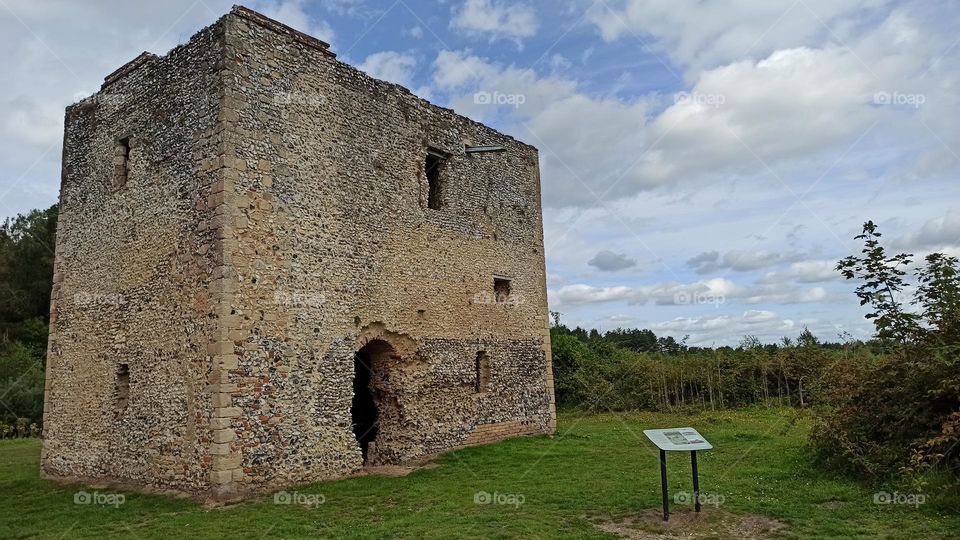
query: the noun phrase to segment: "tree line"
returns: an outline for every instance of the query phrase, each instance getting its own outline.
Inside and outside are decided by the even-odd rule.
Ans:
[[[0,438],[8,437],[38,435],[42,420],[45,361],[46,357],[50,295],[52,287],[55,237],[58,209],[56,205],[44,210],[37,210],[5,220],[0,226]]]
[[[818,401],[819,377],[825,365],[838,355],[871,354],[869,345],[857,341],[846,344],[823,343],[806,328],[795,339],[785,338],[778,344],[763,344],[755,336],[745,336],[737,347],[726,346],[715,348],[691,347],[671,337],[658,337],[649,329],[618,329],[605,332],[568,327],[561,322],[559,314],[554,313],[551,331],[555,386],[558,404],[562,407],[585,408],[596,411],[616,411],[645,409],[672,410],[684,408],[703,409],[729,408],[760,404],[806,407]]]

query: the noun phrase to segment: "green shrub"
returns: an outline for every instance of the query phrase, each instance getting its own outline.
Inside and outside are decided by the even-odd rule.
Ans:
[[[960,478],[960,334],[960,273],[957,259],[939,254],[928,255],[925,266],[916,271],[917,284],[912,301],[920,310],[910,310],[898,300],[900,294],[912,288],[905,278],[905,268],[912,263],[910,254],[887,255],[879,240],[880,234],[869,221],[859,237],[865,245],[861,255],[846,258],[837,266],[847,278],[862,281],[856,292],[862,304],[871,307],[868,317],[875,322],[878,338],[888,353],[877,357],[840,358],[829,367],[822,381],[827,404],[812,435],[813,444],[821,461],[867,476],[886,477],[905,472],[921,485],[924,476],[935,470],[955,482]]]
[[[3,396],[3,407],[0,407],[0,420],[15,427],[18,419],[26,419],[28,425],[32,422],[39,424],[42,420],[44,389],[44,352],[19,342],[15,342],[4,347],[0,347],[0,396]]]

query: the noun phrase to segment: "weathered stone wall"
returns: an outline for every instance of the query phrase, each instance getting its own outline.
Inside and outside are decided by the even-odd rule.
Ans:
[[[362,459],[350,425],[354,352],[372,338],[388,341],[398,354],[375,363],[373,374],[382,424],[369,460],[380,464],[411,460],[454,447],[524,433],[552,431],[554,425],[537,152],[534,148],[416,97],[397,85],[376,81],[323,51],[236,14],[227,19],[227,57],[236,76],[226,90],[226,103],[237,129],[230,130],[226,158],[237,169],[231,204],[231,261],[237,272],[232,335],[236,340],[239,367],[230,374],[231,402],[243,412],[233,422],[237,437],[229,451],[242,459],[243,473],[234,490],[340,476],[362,467]],[[428,209],[424,165],[428,147],[447,152],[441,210]],[[474,391],[476,352],[485,351],[491,360],[491,383],[485,392]],[[512,303],[492,302],[494,273],[512,277]],[[466,155],[465,145],[502,144],[507,152]]]
[[[214,208],[207,199],[218,176],[215,157],[223,151],[218,131],[223,61],[223,24],[215,24],[161,59],[145,54],[110,76],[100,92],[66,109],[62,180],[45,399],[43,472],[51,477],[94,478],[188,491],[207,488],[212,460],[209,454],[211,403],[208,389],[210,370],[207,345],[217,326],[216,308]],[[129,395],[124,408],[117,394],[122,363],[129,372]],[[123,174],[122,158],[121,138],[129,138],[128,172]]]
[[[399,86],[375,80],[336,59],[324,44],[239,7],[229,15],[162,58],[143,55],[108,77],[102,92],[68,109],[46,399],[43,471],[50,476],[95,478],[224,497],[352,473],[364,463],[350,424],[355,352],[374,343],[372,384],[381,422],[367,459],[374,464],[416,460],[444,450],[521,434],[551,432],[554,423],[537,150],[418,98]],[[428,183],[424,168],[428,147],[445,153],[441,210],[428,208]],[[493,275],[512,278],[509,302],[494,301]],[[503,145],[502,153],[465,154],[466,145]],[[478,389],[475,363],[481,350],[490,364]],[[117,388],[126,376],[120,365],[129,366],[129,392]],[[118,393],[129,395],[124,411],[118,413]],[[117,141],[129,137],[129,150]]]

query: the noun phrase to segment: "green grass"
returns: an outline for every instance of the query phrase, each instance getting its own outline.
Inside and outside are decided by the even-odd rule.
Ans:
[[[0,441],[0,537],[243,538],[337,537],[366,538],[615,538],[594,526],[596,520],[619,520],[660,506],[658,455],[642,434],[643,428],[691,426],[698,428],[716,447],[700,456],[701,488],[706,496],[723,496],[721,507],[705,506],[706,525],[702,537],[725,538],[723,529],[710,527],[710,518],[754,513],[785,523],[778,535],[788,538],[956,538],[960,533],[958,498],[932,493],[921,507],[873,504],[873,494],[878,490],[894,491],[894,486],[867,486],[815,468],[806,441],[810,420],[791,410],[751,409],[686,415],[653,413],[593,415],[562,414],[557,436],[522,438],[445,454],[437,461],[438,467],[419,470],[403,478],[361,477],[300,487],[299,494],[323,495],[325,502],[315,507],[275,504],[270,496],[233,506],[209,509],[190,501],[128,493],[122,506],[74,504],[76,488],[38,479],[39,442],[35,440]],[[691,490],[688,455],[671,453],[669,461],[671,491]],[[523,496],[522,505],[474,503],[476,492]],[[690,507],[674,505],[682,515]],[[117,492],[100,488],[100,494]]]

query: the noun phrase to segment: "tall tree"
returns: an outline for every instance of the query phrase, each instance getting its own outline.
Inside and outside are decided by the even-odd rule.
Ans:
[[[5,221],[0,227],[0,328],[8,328],[25,320],[40,317],[46,320],[49,313],[49,303],[52,284],[55,238],[58,209],[56,205],[44,210],[35,210]]]

